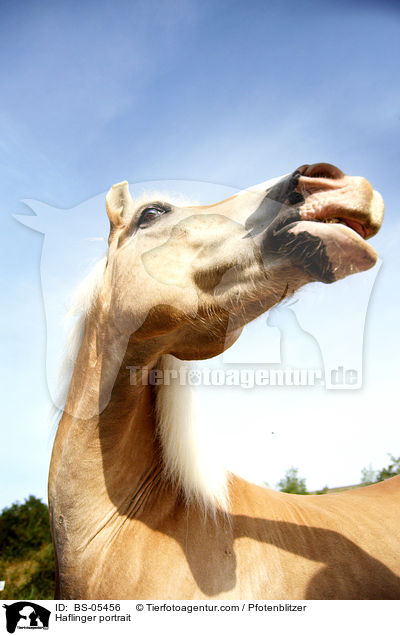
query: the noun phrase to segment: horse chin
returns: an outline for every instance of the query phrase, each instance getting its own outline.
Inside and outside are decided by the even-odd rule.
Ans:
[[[323,282],[333,282],[355,273],[366,271],[376,264],[378,256],[374,248],[354,230],[342,223],[323,223],[316,221],[299,221],[287,226],[288,235],[293,239],[295,237],[307,244],[307,236],[315,242],[316,238],[320,246],[315,255],[315,270],[322,264],[318,261],[324,260],[324,266],[320,268],[320,275],[317,279]],[[320,259],[322,251],[324,258]]]

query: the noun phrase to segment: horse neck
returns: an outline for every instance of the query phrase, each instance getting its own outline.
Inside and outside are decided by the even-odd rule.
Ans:
[[[137,345],[105,328],[88,318],[83,339],[76,363],[64,412],[60,422],[54,446],[50,473],[49,496],[51,502],[56,499],[59,510],[74,507],[77,518],[90,499],[91,510],[97,510],[99,520],[116,509],[123,514],[130,514],[136,506],[143,506],[150,495],[160,485],[161,465],[161,455],[155,432],[156,427],[154,397],[151,385],[131,384],[129,367],[154,367],[160,354],[154,345]]]

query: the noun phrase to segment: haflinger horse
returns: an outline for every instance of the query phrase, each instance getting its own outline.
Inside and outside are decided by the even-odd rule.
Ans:
[[[81,330],[71,383],[55,440],[49,479],[50,516],[56,556],[56,598],[70,599],[399,599],[400,591],[400,477],[367,487],[325,496],[290,495],[254,485],[228,472],[212,452],[213,440],[201,440],[201,428],[191,407],[190,388],[173,382],[144,382],[143,369],[169,372],[169,377],[176,377],[183,361],[215,357],[236,341],[244,325],[312,280],[330,283],[374,266],[378,255],[366,240],[377,232],[383,219],[384,201],[364,178],[347,176],[331,164],[304,165],[287,176],[255,186],[214,205],[195,206],[159,197],[132,200],[127,182],[114,185],[105,199],[110,225],[108,253],[80,292]]]

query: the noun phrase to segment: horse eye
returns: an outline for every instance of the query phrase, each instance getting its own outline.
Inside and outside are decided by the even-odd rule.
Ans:
[[[148,207],[143,210],[138,223],[139,227],[145,227],[149,225],[153,221],[160,216],[164,214],[167,210],[162,208],[154,207]]]

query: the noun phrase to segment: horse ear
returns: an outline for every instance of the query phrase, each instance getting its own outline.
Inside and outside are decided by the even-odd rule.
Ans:
[[[106,197],[106,208],[112,230],[116,227],[120,227],[126,224],[133,210],[133,201],[129,191],[129,186],[127,180],[112,186]]]

